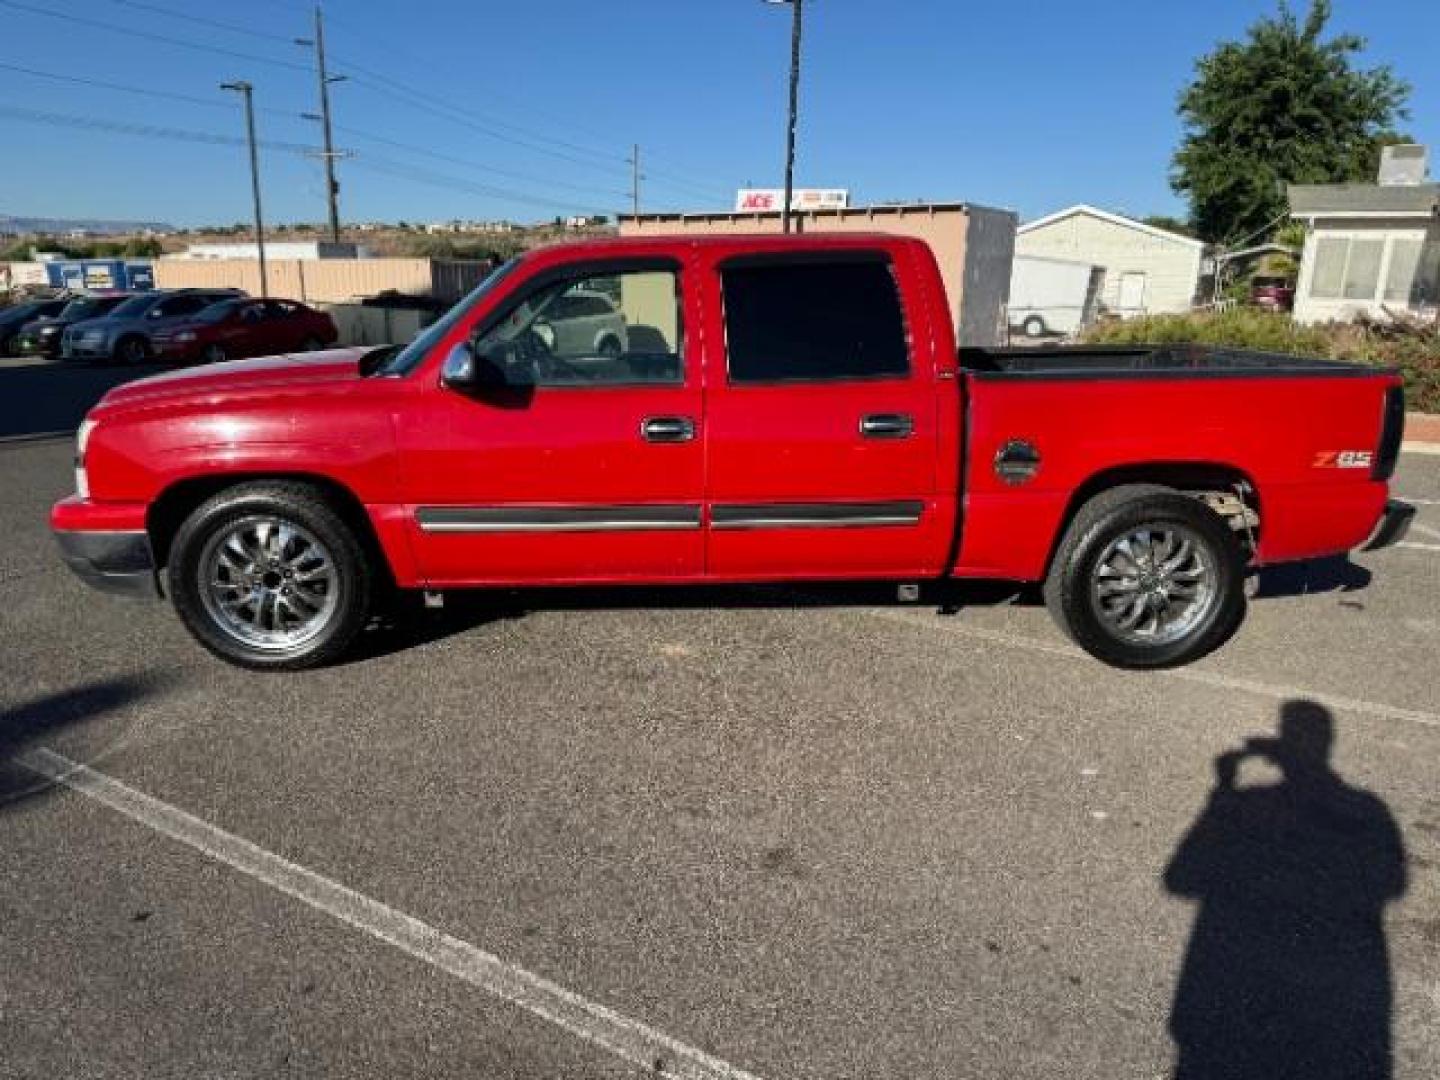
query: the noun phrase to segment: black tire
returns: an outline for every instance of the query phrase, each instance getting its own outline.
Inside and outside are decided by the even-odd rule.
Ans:
[[[1034,339],[1043,336],[1047,330],[1046,324],[1042,318],[1033,314],[1025,320],[1022,325],[1022,332],[1028,338]]]
[[[613,359],[622,356],[625,348],[619,338],[612,335],[606,335],[599,340],[597,350],[600,356]]]
[[[216,656],[238,666],[259,670],[295,671],[324,665],[340,657],[367,623],[373,600],[375,571],[365,545],[319,490],[303,483],[275,481],[242,484],[222,492],[203,503],[182,523],[171,544],[168,577],[172,603],[185,626],[200,644]],[[206,549],[233,530],[257,521],[274,521],[304,530],[320,544],[335,570],[333,601],[325,618],[308,639],[293,645],[273,644],[258,646],[226,624],[204,593],[210,577]]]
[[[300,346],[300,350],[304,352],[309,352],[318,351],[324,348],[324,343],[317,338],[312,336],[305,339]]]
[[[1245,559],[1240,543],[1224,520],[1196,498],[1159,485],[1125,485],[1098,495],[1081,507],[1062,538],[1043,588],[1044,599],[1054,619],[1081,648],[1106,663],[1120,668],[1149,669],[1178,666],[1196,660],[1223,644],[1241,623],[1245,612]],[[1212,583],[1206,603],[1195,607],[1194,620],[1176,639],[1142,643],[1108,622],[1096,608],[1108,601],[1093,599],[1092,583],[1101,580],[1101,561],[1118,541],[1136,530],[1180,529],[1207,562]]]
[[[205,347],[200,354],[200,362],[207,364],[214,364],[226,362],[229,358],[225,349],[221,346],[217,344],[212,344]]]
[[[150,351],[147,341],[143,337],[136,335],[128,335],[120,339],[116,344],[113,351],[112,358],[115,362],[129,366],[144,364],[150,357]]]

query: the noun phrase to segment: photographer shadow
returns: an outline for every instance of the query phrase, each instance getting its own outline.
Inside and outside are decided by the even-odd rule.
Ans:
[[[1387,1080],[1392,1074],[1391,1028],[1392,982],[1383,918],[1385,906],[1402,895],[1406,886],[1406,856],[1398,826],[1382,799],[1347,784],[1330,766],[1334,722],[1328,710],[1312,701],[1294,700],[1282,705],[1277,738],[1253,739],[1215,759],[1216,785],[1201,816],[1183,839],[1163,876],[1168,892],[1197,901],[1199,906],[1171,1012],[1171,1033],[1178,1047],[1176,1080],[1299,1080]],[[1281,772],[1277,783],[1244,787],[1236,785],[1245,758],[1266,760]]]

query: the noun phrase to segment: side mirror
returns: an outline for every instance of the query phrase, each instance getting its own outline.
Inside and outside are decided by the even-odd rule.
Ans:
[[[453,347],[442,364],[441,383],[448,388],[462,392],[471,392],[483,386],[478,365],[471,343],[462,342]]]
[[[533,390],[538,380],[534,361],[517,354],[515,349],[503,346],[481,354],[476,351],[474,339],[455,345],[442,364],[441,381],[446,387],[465,393],[508,390]]]

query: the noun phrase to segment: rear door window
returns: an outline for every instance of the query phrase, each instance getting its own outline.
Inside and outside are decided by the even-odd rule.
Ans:
[[[887,258],[865,255],[858,258],[783,260],[732,263],[722,268],[730,382],[734,384],[863,380],[905,377],[909,371],[909,344],[897,285]]]

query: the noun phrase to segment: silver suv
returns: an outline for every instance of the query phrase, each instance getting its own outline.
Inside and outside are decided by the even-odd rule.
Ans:
[[[210,305],[225,300],[246,297],[246,292],[238,289],[182,289],[148,292],[132,297],[113,309],[104,317],[76,323],[66,328],[61,345],[62,356],[67,359],[96,359],[128,364],[141,364],[153,355],[151,336],[155,330],[189,318]]]

